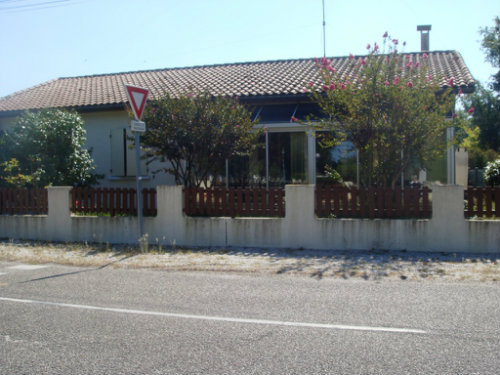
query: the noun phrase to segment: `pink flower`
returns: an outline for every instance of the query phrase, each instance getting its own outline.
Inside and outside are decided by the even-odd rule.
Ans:
[[[416,68],[420,68],[420,64],[418,61],[415,65]]]
[[[392,42],[394,45],[398,45],[399,42],[398,39],[393,39]]]
[[[409,62],[405,65],[406,69],[411,69],[412,65],[413,65],[411,61]]]
[[[379,47],[377,43],[375,41],[374,46],[374,50],[375,52],[379,50]]]
[[[428,56],[425,52],[423,55],[424,60],[425,59],[429,58],[428,57]]]
[[[328,59],[324,57],[322,58],[321,59],[321,66],[324,67],[328,67],[331,63],[332,62]]]
[[[393,84],[396,85],[398,85],[400,80],[400,79],[401,78],[397,77],[393,80]]]
[[[475,110],[474,107],[471,107],[467,112],[472,115],[472,113],[473,115]]]
[[[236,128],[239,128],[240,126],[241,125],[236,125]]]
[[[371,47],[372,46],[368,43],[366,46],[366,48],[368,51]]]
[[[322,88],[323,91],[328,91],[329,87],[327,85],[323,85]]]
[[[454,79],[452,78],[451,77],[448,81],[448,86],[452,87],[454,83]]]
[[[456,113],[452,113],[452,116],[450,117],[455,118],[457,117],[457,114]]]
[[[426,78],[426,82],[428,82],[432,80],[432,76],[430,75],[429,74]]]
[[[292,116],[291,117],[291,121],[294,122],[298,122],[298,119],[296,117]]]
[[[354,56],[351,52],[349,55],[349,59],[352,60],[354,59]]]
[[[346,85],[342,83],[340,86],[341,89],[344,90],[346,89]]]
[[[413,84],[410,80],[407,84],[408,87],[411,88],[413,87]]]
[[[383,38],[387,38],[388,36],[388,32],[387,31],[383,34]]]
[[[329,88],[331,91],[335,90],[336,86],[335,83],[331,83],[329,87]]]
[[[330,64],[327,68],[330,72],[335,73],[336,69],[335,71],[335,67],[334,69]]]
[[[366,61],[363,57],[360,61],[361,66],[362,65],[366,65]]]
[[[457,94],[458,98],[459,96],[460,98],[463,93],[462,89],[460,88]]]
[[[311,80],[309,83],[308,81],[308,86],[311,87],[315,86],[314,85],[314,84]]]
[[[384,83],[384,84],[386,87],[389,86],[390,83],[386,80]]]

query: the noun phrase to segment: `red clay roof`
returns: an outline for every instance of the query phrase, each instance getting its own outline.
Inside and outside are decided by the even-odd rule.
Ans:
[[[45,83],[0,98],[0,113],[30,109],[63,107],[86,108],[121,105],[127,101],[124,84],[129,84],[150,89],[150,98],[160,97],[165,91],[174,96],[191,90],[200,91],[206,90],[217,96],[235,96],[248,99],[259,97],[267,97],[271,99],[277,96],[303,96],[304,89],[308,82],[321,84],[315,59],[302,59],[240,63],[141,71],[54,79]],[[407,53],[404,61],[427,62],[430,74],[453,78],[455,86],[469,89],[473,89],[475,82],[460,54],[455,51],[427,51],[428,58],[424,59],[424,53]],[[348,75],[355,74],[348,57],[331,58],[333,68]],[[443,77],[442,86],[446,86],[448,80]],[[363,55],[355,58],[362,59]]]

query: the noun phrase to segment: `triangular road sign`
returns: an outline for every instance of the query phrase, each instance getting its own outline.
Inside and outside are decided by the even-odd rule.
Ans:
[[[140,121],[148,96],[150,90],[146,89],[129,85],[125,85],[126,90],[128,99],[134,113],[136,120]]]

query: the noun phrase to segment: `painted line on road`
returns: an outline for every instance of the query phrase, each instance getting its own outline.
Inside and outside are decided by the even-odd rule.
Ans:
[[[0,297],[0,301],[51,306],[89,310],[130,314],[156,316],[165,317],[200,320],[217,321],[235,323],[239,323],[263,325],[270,325],[294,327],[317,328],[339,330],[352,330],[361,331],[384,332],[397,333],[420,334],[426,334],[427,332],[423,330],[406,328],[380,327],[333,324],[313,323],[254,319],[236,318],[213,316],[171,313],[152,311],[103,307],[97,306],[72,304],[43,301],[24,299],[20,299],[4,297]]]
[[[49,267],[46,265],[35,265],[23,264],[19,264],[21,265],[17,265],[13,266],[7,268],[13,270],[28,270],[28,271],[40,269]]]

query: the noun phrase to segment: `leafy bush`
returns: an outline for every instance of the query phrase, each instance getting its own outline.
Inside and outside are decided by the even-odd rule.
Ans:
[[[500,186],[500,158],[498,159],[488,163],[486,166],[483,177],[486,184],[493,186]]]

